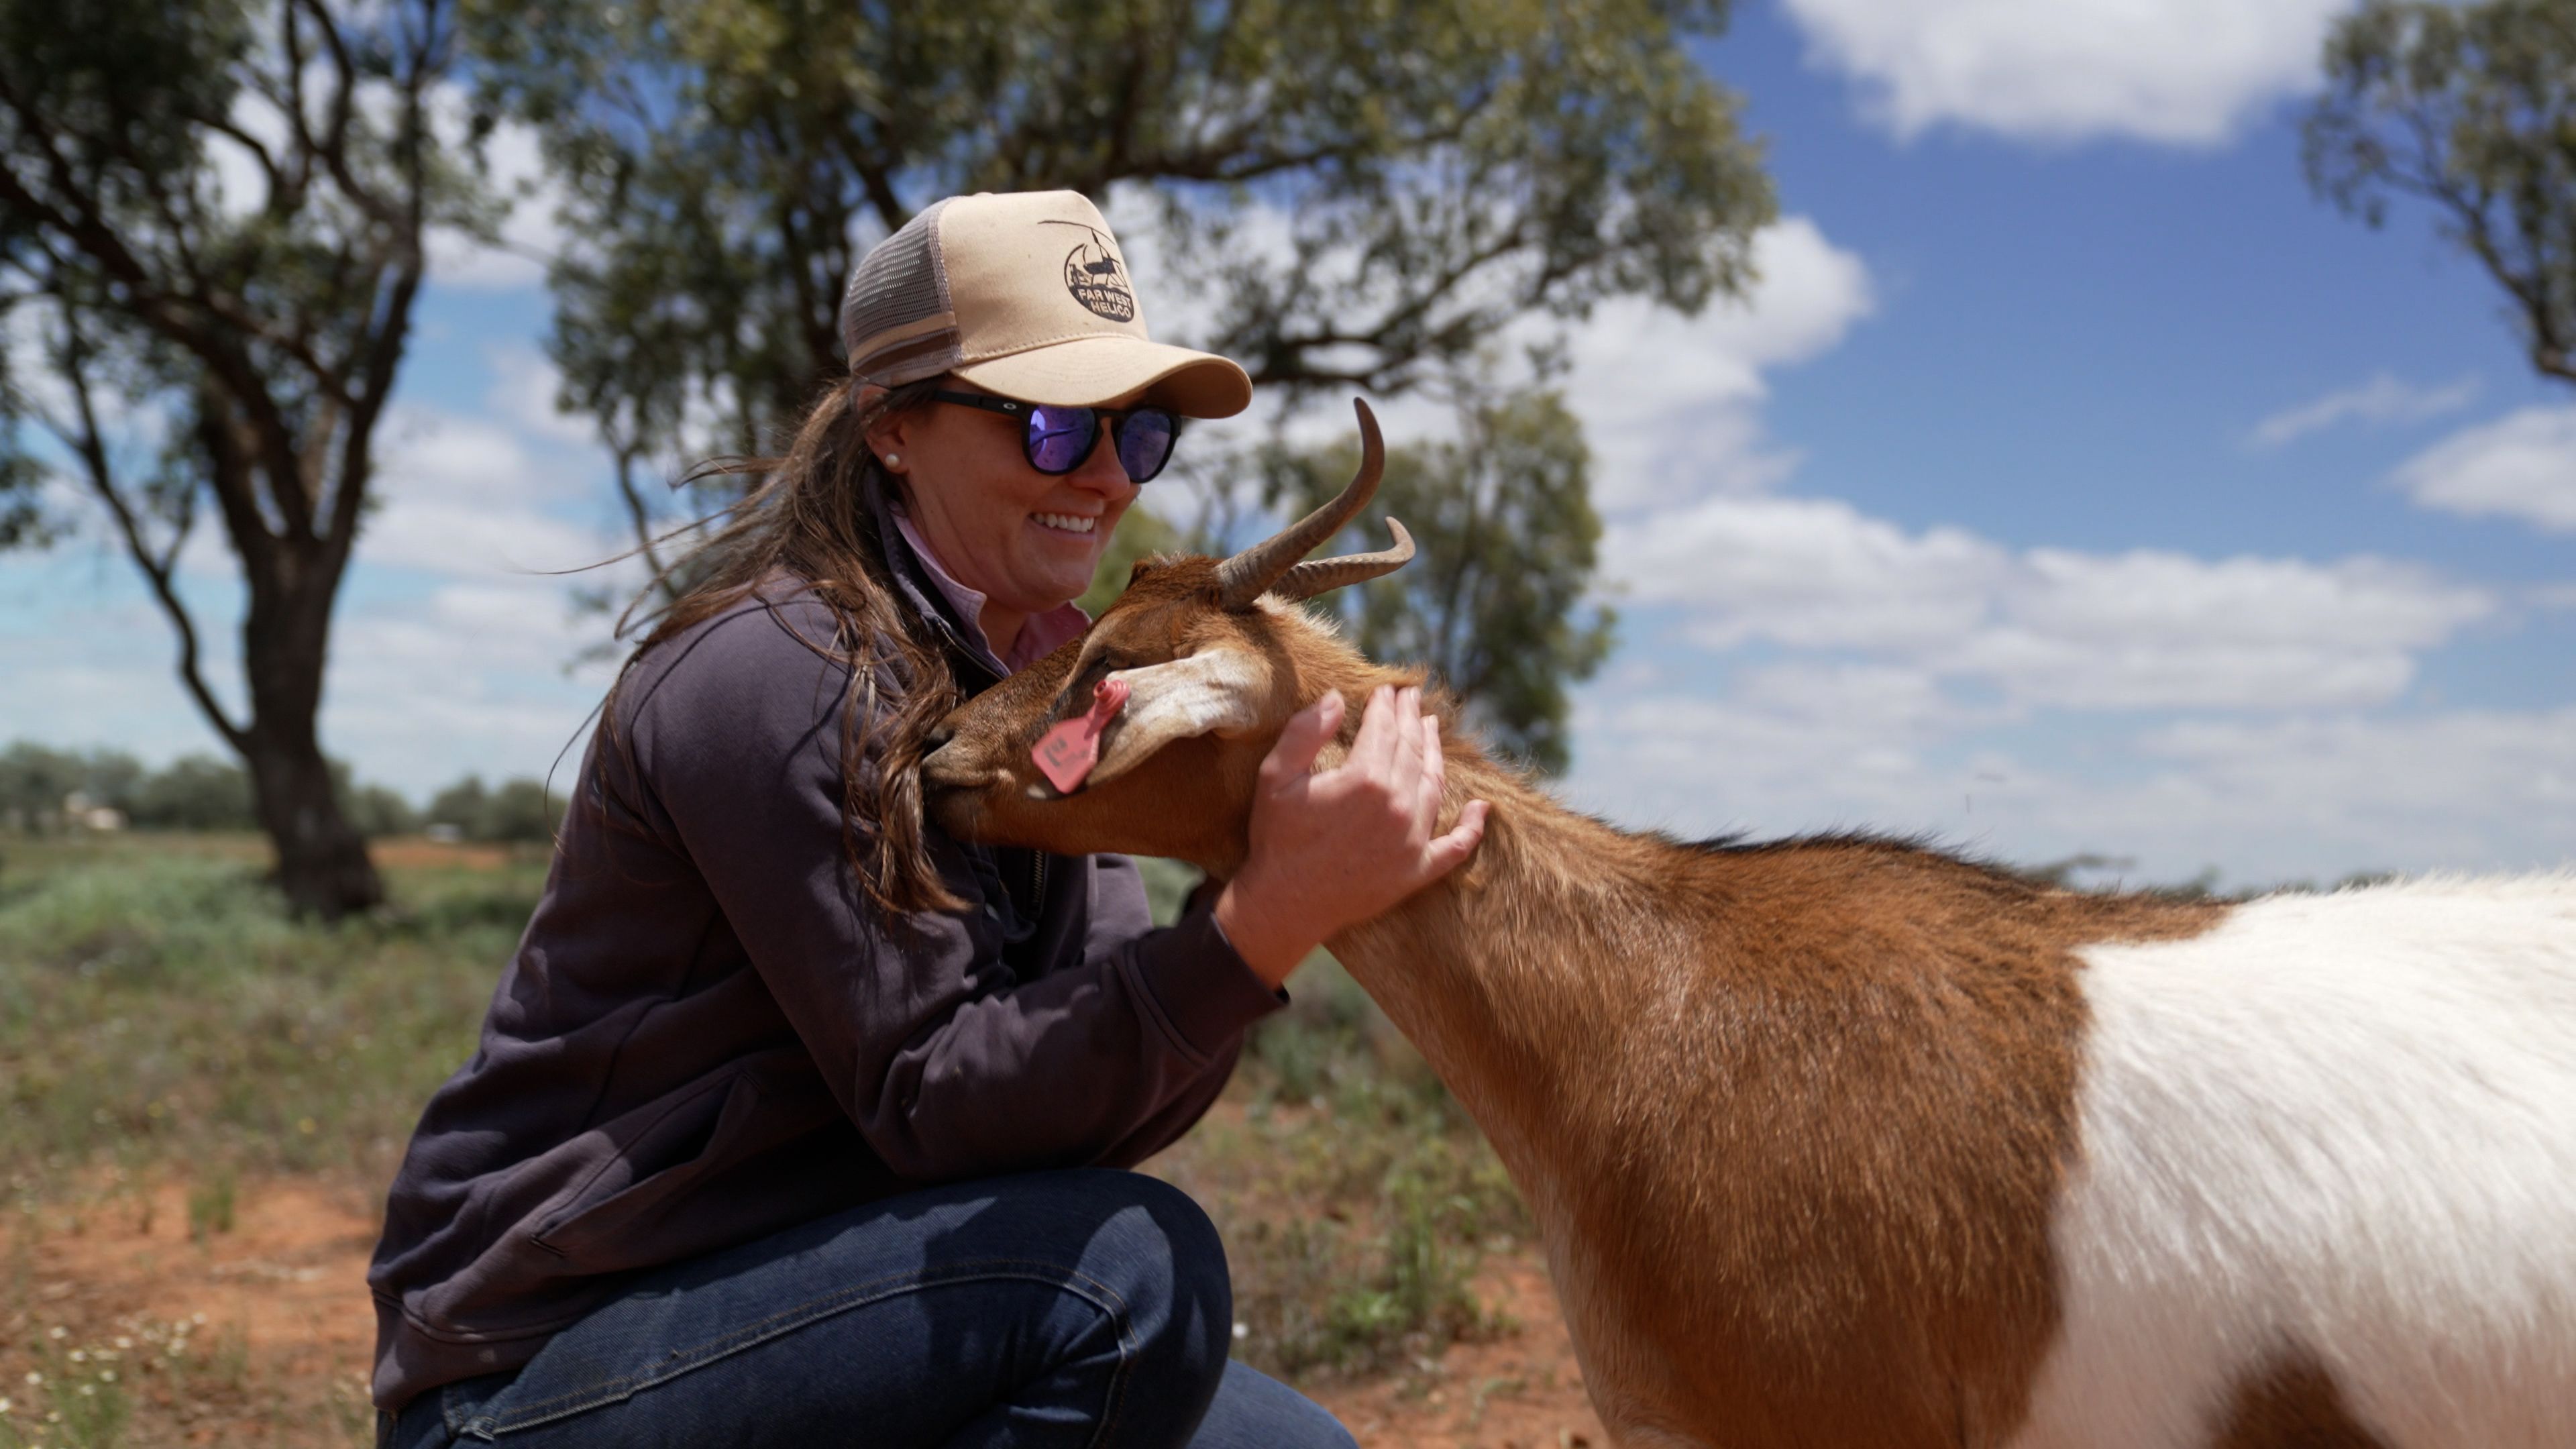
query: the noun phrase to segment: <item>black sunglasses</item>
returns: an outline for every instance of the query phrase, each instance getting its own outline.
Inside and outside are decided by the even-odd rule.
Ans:
[[[934,401],[966,406],[1025,419],[1024,452],[1030,465],[1042,474],[1061,475],[1074,471],[1091,455],[1104,428],[1110,433],[1119,463],[1130,481],[1139,485],[1157,476],[1170,459],[1179,429],[1179,418],[1170,410],[1153,404],[1124,410],[1039,404],[988,394],[941,390],[929,394]]]

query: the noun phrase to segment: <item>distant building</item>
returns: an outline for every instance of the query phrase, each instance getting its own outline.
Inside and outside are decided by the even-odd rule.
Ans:
[[[62,809],[63,821],[71,828],[102,832],[122,831],[128,823],[125,813],[114,808],[94,803],[83,791],[73,791],[65,797]]]

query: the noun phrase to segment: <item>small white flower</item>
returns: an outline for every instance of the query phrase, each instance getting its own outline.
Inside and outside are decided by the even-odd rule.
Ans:
[[[86,1362],[88,1356],[84,1350],[74,1349],[69,1354],[70,1361],[74,1363],[81,1363]]]
[[[115,1348],[119,1350],[132,1349],[134,1341],[131,1337],[120,1335],[113,1340]]]
[[[109,1369],[100,1371],[99,1378],[102,1382],[114,1383],[118,1377],[115,1370]]]
[[[68,1337],[68,1331],[64,1326],[56,1325],[48,1330],[48,1338],[54,1341],[60,1341]]]
[[[85,1383],[78,1386],[78,1393],[84,1397],[94,1397],[97,1389],[94,1385]]]
[[[1247,1323],[1238,1321],[1232,1324],[1232,1337],[1239,1341],[1248,1338],[1249,1330]]]
[[[28,1371],[24,1377],[24,1382],[31,1387],[41,1385],[44,1381],[43,1375],[36,1371]]]
[[[202,1312],[197,1312],[192,1314],[189,1321],[191,1325],[201,1327],[207,1323],[207,1316]]]
[[[9,1414],[13,1409],[13,1401],[5,1396],[0,1396],[0,1415]]]

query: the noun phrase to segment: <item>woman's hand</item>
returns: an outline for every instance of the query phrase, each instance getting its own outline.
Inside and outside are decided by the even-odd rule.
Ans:
[[[1345,762],[1318,774],[1312,764],[1343,721],[1343,697],[1332,691],[1291,718],[1260,770],[1249,827],[1249,849],[1243,868],[1222,892],[1213,911],[1228,938],[1256,975],[1275,988],[1315,946],[1334,932],[1383,912],[1462,863],[1480,842],[1489,806],[1482,800],[1470,801],[1447,834],[1436,833],[1444,778],[1438,718],[1421,712],[1419,688],[1382,687],[1372,695]]]

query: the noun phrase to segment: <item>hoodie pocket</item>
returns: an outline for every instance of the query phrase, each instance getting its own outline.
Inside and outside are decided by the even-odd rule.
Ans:
[[[759,1091],[752,1072],[738,1071],[672,1100],[645,1108],[631,1134],[617,1133],[620,1148],[560,1209],[539,1222],[529,1236],[536,1245],[571,1262],[583,1273],[611,1272],[663,1262],[670,1255],[656,1226],[688,1191],[731,1158],[731,1147],[758,1108]]]

